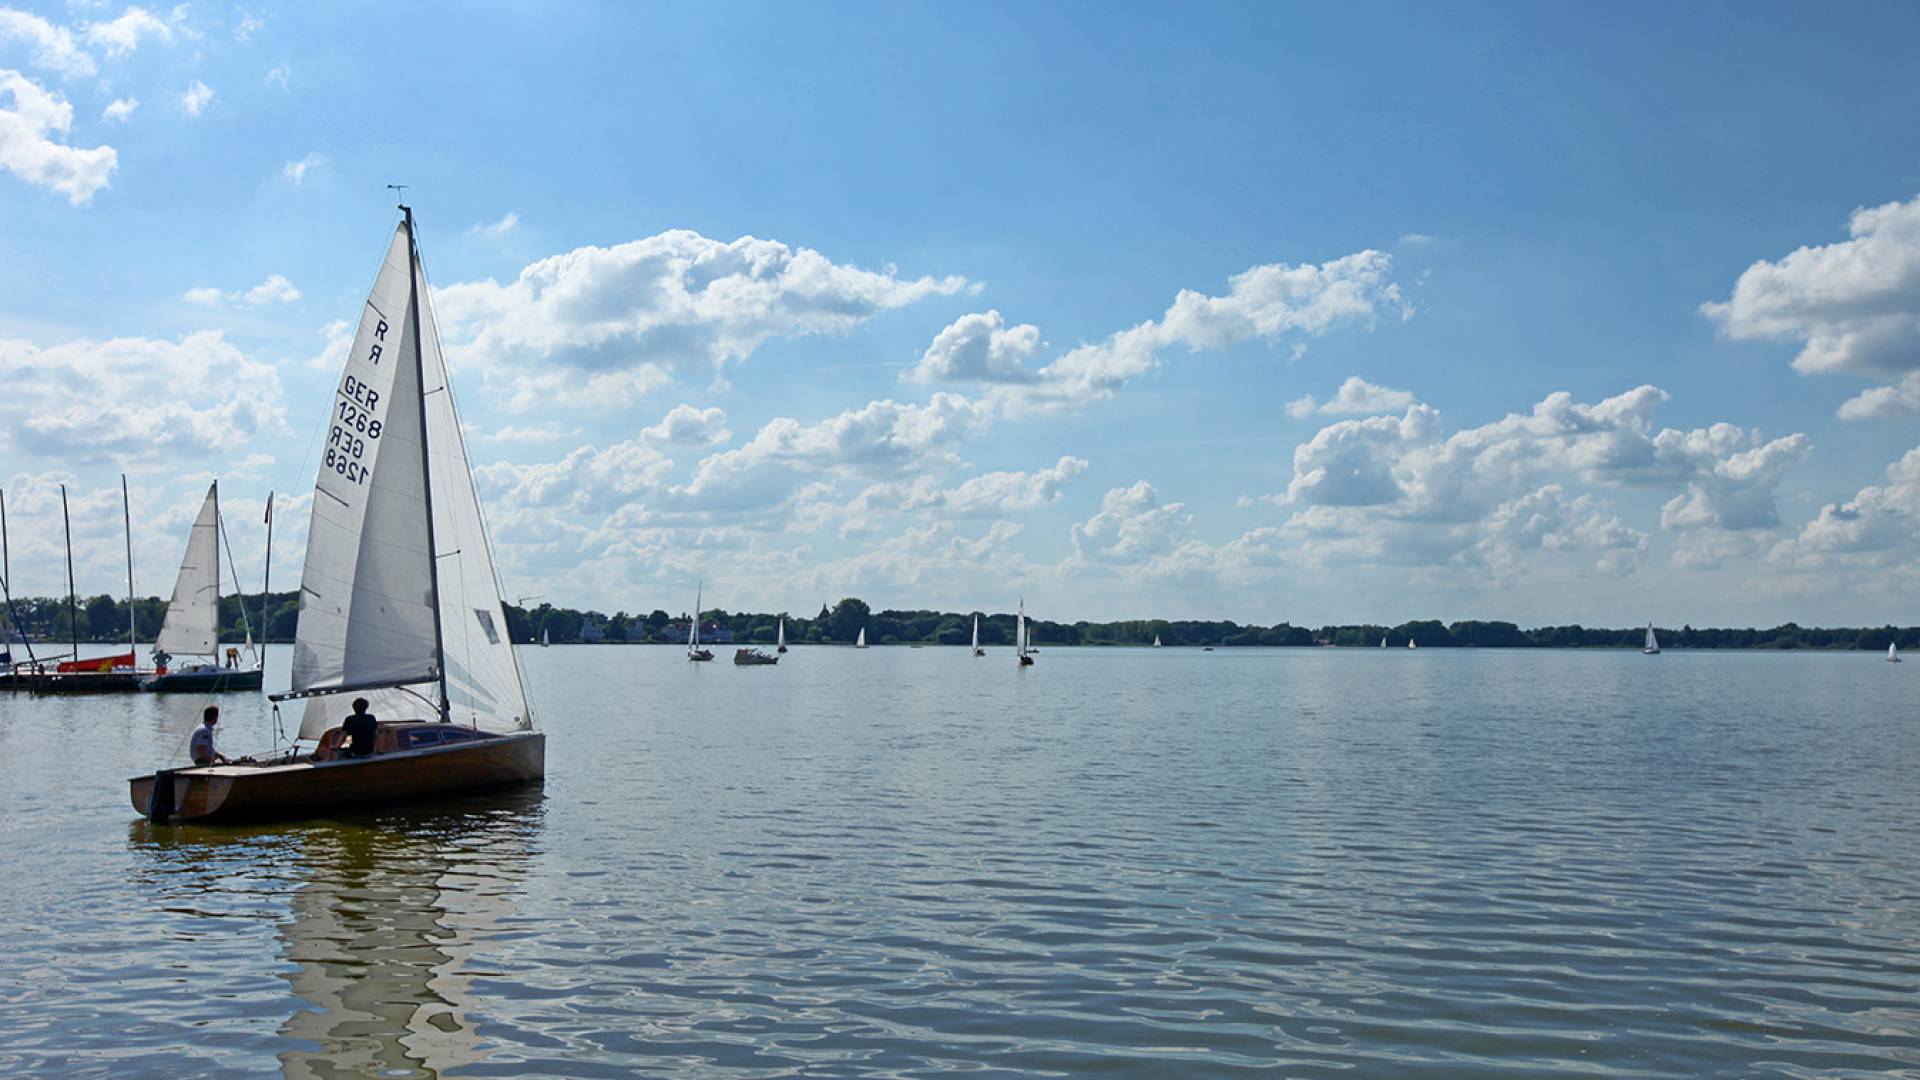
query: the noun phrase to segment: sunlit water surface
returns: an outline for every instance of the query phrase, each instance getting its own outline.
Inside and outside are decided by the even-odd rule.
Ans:
[[[545,790],[299,824],[226,828],[146,826],[128,808],[125,778],[179,754],[203,700],[190,698],[0,699],[0,1074],[24,1076],[857,1076],[1840,1076],[1920,1070],[1920,664],[1887,665],[1874,656],[1509,651],[1048,650],[1024,673],[1005,650],[796,648],[776,669],[687,664],[672,648],[561,647],[523,651],[549,747]],[[222,733],[229,753],[268,748],[273,722],[257,697],[229,696]],[[275,650],[268,685],[285,685],[286,650]]]

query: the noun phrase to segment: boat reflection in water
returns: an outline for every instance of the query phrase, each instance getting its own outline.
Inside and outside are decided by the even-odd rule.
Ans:
[[[476,796],[437,805],[430,814],[393,811],[289,827],[223,828],[134,824],[133,847],[160,863],[152,869],[195,877],[206,890],[223,888],[217,869],[277,860],[291,890],[270,890],[287,898],[289,910],[276,929],[282,959],[293,966],[280,972],[297,1000],[279,1033],[295,1045],[279,1054],[283,1075],[291,1079],[347,1077],[432,1077],[485,1059],[487,1048],[472,1020],[474,952],[512,916],[544,819],[538,789]],[[258,895],[262,884],[257,876],[231,887]]]

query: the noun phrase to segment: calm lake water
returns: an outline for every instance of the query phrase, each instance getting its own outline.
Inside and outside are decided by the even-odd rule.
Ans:
[[[796,648],[776,669],[687,664],[673,648],[556,647],[522,652],[549,747],[545,790],[279,827],[150,827],[128,808],[125,779],[181,752],[201,698],[0,699],[0,1074],[11,1076],[861,1076],[1005,1075],[1442,1077],[1920,1075],[1920,663],[1889,665],[1874,655],[1405,650],[1047,650],[1023,673],[1004,648],[976,661],[962,649]],[[259,697],[227,696],[221,746],[229,753],[268,749],[273,725]],[[284,686],[287,650],[278,649],[268,685]]]

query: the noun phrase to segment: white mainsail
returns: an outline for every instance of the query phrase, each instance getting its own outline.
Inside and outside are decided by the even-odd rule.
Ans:
[[[1022,598],[1018,611],[1016,629],[1016,644],[1017,656],[1025,658],[1028,648],[1028,634],[1027,625],[1024,615],[1024,602]]]
[[[219,571],[217,487],[217,481],[209,489],[193,525],[175,586],[154,645],[155,650],[183,656],[215,656],[218,649]]]
[[[696,603],[689,630],[688,651],[690,655],[699,649],[699,636],[700,610],[703,586],[697,586]]]
[[[543,626],[541,643],[542,647],[550,647],[550,631]]]
[[[1660,652],[1660,648],[1651,621],[1646,628],[1643,652],[1651,654]]]
[[[1897,642],[1890,642],[1886,660],[1890,662],[1900,662],[1900,658],[1898,654]]]
[[[863,626],[858,633],[855,648],[867,648],[865,629]]]
[[[431,717],[437,712],[443,672],[447,720],[498,733],[532,726],[421,265],[412,255],[410,216],[396,232],[374,284],[336,394],[314,499],[293,663],[293,692],[321,692],[308,700],[299,737],[314,740],[350,712],[349,690],[368,698],[374,713],[388,719]]]
[[[1162,642],[1160,636],[1156,634],[1151,647],[1158,648],[1162,647]]]
[[[976,613],[973,620],[971,649],[978,651],[979,647],[979,618]]]
[[[784,619],[783,617],[778,620],[777,641],[777,649],[782,650],[786,649],[784,629]]]

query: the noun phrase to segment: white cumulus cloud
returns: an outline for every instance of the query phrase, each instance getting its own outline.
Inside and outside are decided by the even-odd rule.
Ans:
[[[681,403],[668,412],[659,423],[642,429],[641,434],[644,439],[657,444],[697,446],[709,446],[726,441],[733,434],[726,427],[726,413],[718,407],[700,409]]]
[[[90,76],[96,73],[97,66],[93,56],[77,45],[72,32],[32,13],[9,8],[0,8],[0,43],[23,42],[32,47],[30,61],[34,67],[54,72],[64,77]]]
[[[1160,367],[1164,351],[1179,346],[1193,352],[1220,350],[1252,340],[1277,341],[1286,335],[1319,336],[1343,326],[1373,327],[1382,315],[1410,318],[1413,310],[1390,277],[1392,257],[1370,249],[1317,265],[1264,264],[1231,276],[1226,294],[1214,296],[1182,289],[1161,317],[1114,333],[1103,341],[1076,346],[1024,379],[1012,362],[1023,358],[1024,338],[1010,340],[1002,349],[1000,384],[990,392],[995,403],[1009,413],[1046,413],[1074,409],[1114,395],[1128,383]],[[914,371],[914,377],[981,377],[983,363],[994,358],[991,349],[971,368],[964,364],[973,355],[960,350],[952,357],[933,348]],[[985,326],[956,324],[945,332],[955,334],[955,345],[978,339]],[[1022,326],[1006,333],[1030,331]]]
[[[1309,394],[1288,403],[1287,414],[1297,419],[1305,418],[1317,413],[1324,415],[1368,415],[1401,411],[1414,404],[1416,399],[1411,392],[1391,389],[1373,384],[1356,375],[1344,381],[1333,398],[1320,404]]]
[[[173,26],[140,7],[128,7],[116,19],[88,24],[84,36],[88,43],[104,50],[108,57],[115,59],[122,58],[136,50],[145,38],[171,43],[176,33]]]
[[[217,332],[207,331],[170,341],[128,337],[103,341],[79,340],[43,347],[24,340],[0,340],[0,384],[8,388],[0,404],[0,442],[10,453],[33,454],[54,460],[90,460],[130,454],[149,461],[155,453],[198,455],[244,449],[265,433],[285,429],[280,381],[272,365],[249,358]]]
[[[274,303],[290,303],[301,299],[302,293],[285,276],[275,273],[251,288],[228,292],[212,287],[195,287],[181,294],[184,301],[200,306],[217,307],[225,303],[232,303],[259,306]]]
[[[104,107],[102,113],[102,121],[109,123],[122,123],[129,119],[138,107],[139,101],[133,96],[114,100]]]
[[[87,205],[98,191],[106,187],[117,164],[117,151],[108,145],[82,149],[64,142],[72,124],[72,106],[62,97],[46,90],[16,71],[0,69],[0,167],[29,183],[65,195],[74,206]]]
[[[890,268],[876,271],[835,263],[817,251],[750,237],[723,243],[683,229],[609,247],[584,247],[528,265],[510,282],[483,281],[453,284],[435,291],[436,311],[448,343],[514,397],[525,397],[526,383],[562,373],[599,374],[648,369],[662,372],[692,370],[718,377],[726,365],[744,359],[770,339],[844,333],[880,313],[964,288],[963,278],[903,278]]]
[[[1908,375],[1920,370],[1920,198],[1855,210],[1849,222],[1849,239],[1823,245],[1802,247],[1775,261],[1759,260],[1740,275],[1728,300],[1703,304],[1700,310],[1733,340],[1773,339],[1801,343],[1792,366],[1804,373],[1840,372],[1861,375]],[[1912,385],[1869,391],[1843,406],[1839,415],[1849,420],[1899,413]]]
[[[916,382],[947,381],[954,382],[1015,383],[1031,381],[1033,374],[1021,365],[1044,347],[1038,329],[1030,324],[1007,327],[997,309],[962,316],[937,334],[917,365],[902,375],[905,380]]]

